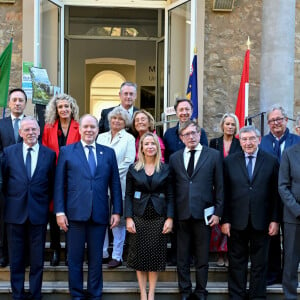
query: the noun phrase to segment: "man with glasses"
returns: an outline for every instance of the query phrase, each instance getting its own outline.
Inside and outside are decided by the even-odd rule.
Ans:
[[[18,143],[5,148],[2,160],[4,203],[4,220],[6,224],[9,250],[12,297],[14,299],[32,299],[39,300],[43,298],[41,292],[44,261],[44,252],[50,200],[52,199],[54,186],[55,164],[56,159],[55,152],[39,144],[38,139],[40,132],[39,126],[35,118],[31,117],[24,117],[20,122],[20,126],[19,133],[23,140],[23,143]],[[25,269],[28,257],[30,266],[29,277],[29,293],[24,293]]]
[[[174,183],[175,206],[177,219],[177,259],[178,281],[179,288],[182,300],[188,299],[192,299],[192,285],[190,275],[190,257],[191,251],[193,248],[194,260],[194,264],[196,271],[196,286],[193,294],[194,298],[203,300],[207,299],[207,289],[209,248],[211,232],[211,227],[218,224],[223,211],[223,177],[221,156],[218,151],[201,145],[200,140],[201,130],[197,123],[190,120],[181,125],[179,133],[181,139],[186,147],[171,155],[169,163],[170,167],[171,178]],[[204,210],[210,207],[214,207],[214,211],[209,214],[208,220],[208,224],[205,223]]]
[[[259,148],[269,153],[277,158],[279,163],[280,163],[283,151],[291,146],[300,142],[300,137],[296,135],[291,133],[287,127],[288,118],[284,109],[284,108],[276,104],[275,103],[267,113],[267,120],[270,132],[262,138]],[[281,283],[282,279],[281,251],[280,235],[277,235],[271,238],[269,253],[268,269],[267,284],[270,285],[277,283]]]
[[[179,131],[183,123],[190,120],[193,112],[193,106],[192,102],[188,99],[180,98],[176,100],[174,107],[178,121],[177,125],[168,129],[165,133],[163,137],[165,147],[165,151],[164,155],[166,164],[169,162],[169,157],[175,152],[181,149],[185,149],[185,144],[180,138]],[[169,265],[177,265],[177,253],[176,255],[177,250],[176,231],[176,222],[173,225],[173,232],[170,236],[171,240],[171,247],[168,260]],[[202,145],[208,146],[208,142],[206,134],[203,128],[201,128],[200,143]]]
[[[258,149],[259,139],[260,135],[254,126],[246,126],[241,129],[239,133],[240,142],[243,152],[239,152],[232,154],[225,158],[224,163],[224,211],[222,219],[222,232],[228,236],[228,249],[229,269],[228,286],[230,299],[238,300],[249,299],[266,299],[266,282],[269,236],[275,236],[278,232],[279,212],[278,207],[280,199],[278,193],[278,169],[279,165],[277,159],[265,152]],[[251,262],[249,296],[246,291],[248,264],[249,254]]]

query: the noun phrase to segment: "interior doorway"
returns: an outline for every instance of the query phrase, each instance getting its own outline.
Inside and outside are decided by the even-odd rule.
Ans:
[[[132,60],[112,58],[98,58],[96,59],[90,59],[86,60],[86,74],[85,78],[86,82],[86,100],[88,98],[86,110],[93,114],[97,118],[99,119],[101,114],[102,109],[118,105],[120,103],[119,92],[120,85],[125,81],[129,81],[136,82],[136,61]]]
[[[117,72],[111,70],[107,70],[99,73],[95,75],[95,76],[92,80],[90,88],[90,110],[93,115],[99,117],[103,109],[118,105],[120,101],[118,95],[120,86],[125,80],[124,76]]]

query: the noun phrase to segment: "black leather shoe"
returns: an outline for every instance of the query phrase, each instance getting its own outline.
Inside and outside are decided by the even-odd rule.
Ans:
[[[191,299],[189,294],[181,294],[181,300],[190,300]]]
[[[60,261],[60,251],[56,250],[54,250],[52,257],[50,261],[50,265],[53,266],[58,266]]]
[[[0,258],[0,267],[3,268],[7,266],[8,264],[8,258],[3,256],[3,257]]]

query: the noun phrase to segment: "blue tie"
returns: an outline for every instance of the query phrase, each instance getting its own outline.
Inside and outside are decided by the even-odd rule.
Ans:
[[[253,156],[248,156],[249,161],[248,162],[247,166],[248,176],[251,181],[252,177],[252,162]]]
[[[16,144],[18,142],[19,134],[19,123],[20,119],[19,118],[15,118],[14,123],[13,130],[14,128],[14,136]]]
[[[95,157],[93,151],[93,146],[89,145],[85,146],[88,148],[89,152],[88,157],[88,161],[90,169],[92,176],[94,176],[96,168],[96,164]]]
[[[28,148],[27,151],[28,151],[26,157],[26,170],[28,178],[29,179],[31,179],[31,153],[29,153],[33,150],[32,148]]]

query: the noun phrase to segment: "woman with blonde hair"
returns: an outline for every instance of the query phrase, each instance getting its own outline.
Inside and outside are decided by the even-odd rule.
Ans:
[[[79,109],[75,99],[67,94],[58,94],[51,99],[46,107],[45,118],[46,125],[45,126],[42,138],[42,144],[56,152],[56,162],[58,158],[60,147],[80,141],[79,126]],[[59,265],[60,259],[60,252],[61,248],[60,241],[60,230],[56,222],[56,217],[53,213],[53,200],[50,205],[49,226],[50,224],[50,248],[54,251],[50,262],[51,266],[55,266]],[[65,259],[67,265],[67,250],[66,249]]]
[[[125,205],[126,228],[129,233],[129,248],[127,262],[128,267],[135,269],[140,289],[140,300],[154,300],[155,294],[155,289],[159,271],[163,271],[166,265],[167,245],[167,234],[171,232],[173,224],[174,208],[172,188],[169,173],[169,167],[161,162],[161,153],[158,138],[154,133],[148,132],[140,137],[138,152],[138,158],[135,164],[131,165],[127,174],[126,184]],[[149,291],[147,297],[147,276],[149,279]]]
[[[236,152],[242,151],[239,140],[235,136],[239,131],[239,123],[238,119],[236,115],[232,113],[225,113],[222,117],[220,123],[220,129],[223,134],[221,137],[212,139],[210,142],[209,147],[213,148],[219,151],[221,156],[223,159],[229,155]],[[227,237],[221,231],[220,225],[215,225],[212,229],[210,247],[210,252],[218,252],[217,266],[224,266],[228,267],[227,248]]]

